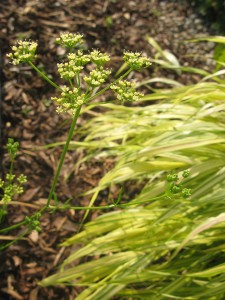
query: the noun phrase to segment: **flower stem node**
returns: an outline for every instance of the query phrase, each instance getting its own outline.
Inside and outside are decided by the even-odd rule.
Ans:
[[[58,106],[57,108],[57,112],[60,113],[68,112],[74,115],[76,112],[77,108],[83,104],[84,104],[85,100],[85,94],[81,94],[81,96],[79,90],[80,89],[74,88],[72,90],[68,87],[67,86],[63,86],[62,89],[61,97],[60,98],[54,97],[51,98],[52,100],[57,102]]]
[[[59,38],[56,38],[56,43],[66,48],[70,48],[70,49],[74,48],[83,43],[83,35],[79,34],[74,34],[67,32],[63,33],[61,33]]]
[[[37,57],[36,53],[36,49],[38,45],[36,42],[30,41],[23,41],[19,40],[17,43],[17,45],[12,47],[13,52],[6,55],[13,61],[11,62],[15,65],[19,65],[18,64],[31,61]]]
[[[118,100],[123,103],[127,101],[131,102],[139,100],[140,98],[144,96],[143,94],[136,92],[135,88],[135,84],[125,80],[119,80],[117,83],[117,84],[111,86],[111,89],[116,93],[117,97]]]
[[[129,52],[125,51],[124,54],[123,58],[124,60],[131,69],[136,70],[140,70],[142,68],[146,68],[150,66],[151,64],[151,63],[148,57],[144,57],[140,52]]]

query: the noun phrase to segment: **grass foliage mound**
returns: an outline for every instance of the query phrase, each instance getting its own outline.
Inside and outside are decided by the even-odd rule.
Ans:
[[[115,167],[102,178],[98,187],[90,191],[93,195],[90,206],[94,204],[100,191],[114,184],[121,186],[126,182],[127,187],[130,180],[145,183],[139,194],[132,199],[127,208],[118,206],[117,210],[103,214],[96,219],[86,224],[84,230],[64,242],[63,246],[82,245],[80,249],[70,255],[64,262],[59,272],[41,282],[42,286],[67,284],[85,287],[76,300],[88,300],[115,299],[145,299],[225,299],[225,254],[224,250],[225,210],[225,81],[215,73],[201,79],[198,84],[190,86],[179,85],[174,88],[156,90],[144,98],[141,106],[127,107],[110,104],[104,105],[108,110],[103,114],[97,115],[86,124],[85,131],[87,135],[80,147],[84,147],[88,153],[86,159],[112,157],[116,159]],[[178,174],[178,181],[182,180],[183,187],[191,189],[192,195],[186,199],[179,193],[168,193],[168,184],[165,176],[170,172]],[[181,180],[184,169],[190,169],[190,176]]]

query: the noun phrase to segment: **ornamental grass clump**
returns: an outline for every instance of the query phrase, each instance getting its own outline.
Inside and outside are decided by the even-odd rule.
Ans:
[[[189,177],[183,177],[183,172],[177,173],[178,177],[173,179],[177,183],[182,184],[183,188],[179,192],[170,190],[171,180],[166,183],[159,179],[151,182],[151,188],[145,195],[146,205],[137,197],[132,200],[136,205],[125,208],[122,205],[120,210],[103,214],[96,219],[86,224],[84,230],[64,242],[61,246],[84,245],[65,259],[59,271],[55,274],[41,281],[42,286],[67,284],[86,288],[75,299],[82,300],[113,299],[114,296],[135,299],[224,299],[225,294],[224,263],[223,246],[224,242],[223,235],[225,228],[224,198],[225,194],[224,190],[225,176],[224,167],[215,166],[212,171],[208,164],[203,163],[199,166],[191,168]],[[188,188],[188,197],[181,192]],[[83,263],[75,264],[82,259]],[[213,190],[212,186],[217,186]]]
[[[61,246],[73,246],[77,250],[64,260],[59,271],[40,282],[41,286],[58,285],[73,285],[85,289],[75,298],[79,300],[120,299],[184,299],[191,300],[200,299],[221,300],[225,299],[225,266],[224,262],[225,198],[225,81],[219,76],[224,74],[224,70],[210,74],[209,72],[189,67],[180,67],[180,71],[192,71],[204,77],[196,84],[186,86],[179,83],[161,78],[147,80],[143,83],[151,88],[151,84],[158,81],[167,84],[173,84],[175,88],[154,89],[154,93],[144,96],[145,106],[128,107],[111,104],[104,105],[108,110],[104,114],[96,113],[94,118],[88,121],[83,127],[85,139],[81,142],[72,142],[70,146],[87,150],[87,154],[79,164],[93,157],[100,160],[115,159],[115,166],[100,180],[99,185],[88,193],[93,194],[90,205],[91,210],[100,192],[113,186],[124,187],[125,192],[117,203],[117,211],[105,213],[84,225],[84,230],[64,241]],[[129,205],[124,204],[129,188],[140,183],[142,187],[135,197],[130,193]],[[166,63],[171,68],[179,68],[160,59],[159,64],[165,67]],[[86,108],[86,111],[93,108],[93,104]]]
[[[107,90],[110,89],[120,96],[116,98],[123,103],[126,101],[138,101],[143,95],[136,92],[134,84],[127,81],[123,81],[132,71],[147,67],[151,65],[149,58],[143,56],[139,53],[130,53],[133,61],[126,72],[117,79],[106,84],[112,71],[105,66],[110,60],[110,56],[97,50],[93,50],[86,53],[78,48],[83,44],[83,35],[64,32],[56,39],[56,43],[65,48],[68,52],[64,61],[57,64],[59,75],[63,81],[64,85],[58,85],[36,66],[34,62],[37,57],[36,51],[39,43],[31,41],[18,41],[16,45],[12,47],[12,53],[7,55],[13,64],[27,63],[45,80],[58,90],[59,94],[51,98],[57,105],[56,111],[59,113],[69,113],[72,117],[72,121],[65,145],[61,155],[57,169],[53,179],[47,201],[45,206],[31,216],[27,216],[23,221],[8,228],[0,229],[0,233],[7,232],[22,225],[26,225],[28,229],[24,234],[31,230],[40,230],[40,218],[43,213],[47,211],[54,212],[57,208],[58,203],[56,200],[55,189],[66,154],[71,140],[73,136],[75,127],[82,108]],[[0,180],[0,187],[3,191],[2,198],[0,204],[4,203],[1,210],[0,221],[5,213],[8,202],[12,199],[14,194],[18,194],[22,193],[22,184],[25,183],[25,177],[21,176],[17,178],[17,184],[13,183],[14,177],[10,166],[10,171],[5,180]],[[18,144],[13,142],[6,145],[12,153],[16,152],[13,150]],[[92,64],[91,71],[88,72],[87,64]],[[55,200],[55,206],[51,205],[51,200]],[[66,204],[62,209],[69,208]],[[121,84],[126,87],[121,90]],[[11,160],[15,160],[11,153]],[[124,59],[125,61],[127,56],[125,52]],[[79,206],[77,209],[86,209]]]

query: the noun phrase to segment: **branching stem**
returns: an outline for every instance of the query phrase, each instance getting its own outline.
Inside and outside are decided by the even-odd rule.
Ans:
[[[42,77],[49,83],[54,87],[59,90],[62,91],[62,89],[56,84],[51,80],[42,72],[30,61],[28,61],[29,65]]]
[[[79,116],[81,110],[81,106],[80,105],[77,109],[72,122],[67,138],[66,143],[65,145],[62,153],[60,159],[53,181],[49,194],[46,206],[40,211],[41,213],[46,210],[49,206],[53,196],[55,189],[60,173],[62,167],[64,162],[65,157],[69,147],[70,142],[72,138],[75,126],[76,126],[77,120]]]

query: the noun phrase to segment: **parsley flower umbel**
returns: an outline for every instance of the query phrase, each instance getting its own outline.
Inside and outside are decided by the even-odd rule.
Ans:
[[[36,42],[30,41],[21,41],[21,40],[17,42],[17,46],[13,46],[12,48],[13,52],[6,55],[13,61],[11,62],[15,65],[17,65],[21,63],[28,62],[36,58],[37,57],[36,53],[36,49],[38,45]]]
[[[9,153],[11,161],[12,159],[12,162],[15,158],[18,150],[19,144],[19,143],[14,141],[14,139],[10,138],[8,138],[7,145],[6,145],[8,153]]]
[[[123,58],[125,62],[126,62],[129,67],[135,70],[138,70],[142,68],[146,68],[150,66],[151,64],[151,63],[148,57],[141,56],[141,53],[137,52],[124,52],[124,54]]]
[[[139,100],[139,98],[144,96],[143,94],[136,92],[135,88],[135,84],[125,80],[120,80],[116,85],[112,85],[111,88],[112,90],[116,92],[117,96],[117,99],[123,103],[127,101],[131,102]]]
[[[102,53],[98,50],[92,50],[94,51],[90,52],[90,57],[91,61],[99,67],[103,66],[106,63],[110,60],[109,54],[108,56],[106,53]]]
[[[89,85],[93,87],[97,87],[104,83],[108,77],[110,75],[111,71],[107,69],[103,69],[103,67],[101,67],[91,71],[88,77],[84,77],[84,81]]]
[[[61,45],[62,46],[66,48],[74,48],[76,47],[83,42],[82,37],[83,39],[83,35],[79,34],[74,34],[66,32],[65,33],[61,33],[59,38],[56,38],[56,43]]]
[[[85,100],[85,94],[81,94],[80,96],[79,90],[77,88],[73,88],[72,90],[68,87],[67,86],[63,86],[62,89],[61,97],[60,98],[54,97],[50,98],[54,101],[56,101],[58,105],[57,110],[58,113],[68,112],[72,114],[75,114],[77,108],[83,104],[84,104]]]
[[[27,182],[27,177],[25,175],[21,174],[17,179],[17,181],[21,184],[23,184]]]
[[[7,175],[6,173],[6,181],[2,181],[4,180],[0,179],[0,187],[3,191],[3,195],[1,199],[2,202],[6,204],[8,204],[14,197],[16,195],[22,194],[24,190],[23,187],[23,183],[24,185],[27,181],[27,180],[26,176],[22,174],[18,177],[17,178],[17,183],[15,183],[15,175],[13,174],[8,173]]]
[[[82,71],[84,67],[82,67],[90,61],[89,55],[87,55],[83,54],[83,52],[79,50],[76,54],[74,53],[72,53],[68,54],[68,62],[62,63],[57,64],[59,73],[61,78],[69,80],[73,78]]]
[[[82,66],[76,66],[76,64],[72,61],[68,61],[70,62],[62,63],[57,64],[58,68],[58,72],[59,72],[61,78],[69,80],[70,79],[74,78],[76,75],[76,74],[80,73],[83,68]]]
[[[72,53],[68,54],[68,60],[75,63],[76,66],[83,66],[89,62],[90,60],[90,59],[89,55],[85,54],[83,54],[83,51],[79,50],[78,50],[76,54],[74,53]]]

